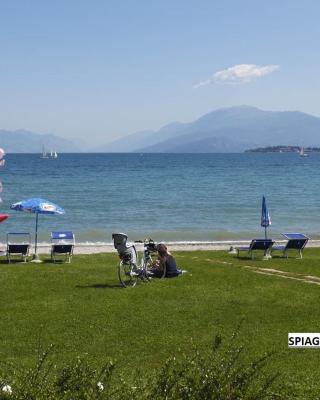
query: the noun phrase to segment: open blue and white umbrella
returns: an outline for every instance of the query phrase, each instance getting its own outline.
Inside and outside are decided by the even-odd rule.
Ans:
[[[265,196],[263,196],[262,201],[261,221],[261,226],[265,228],[265,239],[267,239],[267,227],[271,225],[271,220],[267,206]]]
[[[29,199],[23,200],[22,201],[12,204],[10,208],[17,211],[22,211],[26,212],[35,213],[36,215],[35,241],[35,252],[33,257],[33,261],[38,262],[40,261],[37,253],[38,231],[38,218],[39,214],[50,214],[48,215],[64,214],[65,213],[64,209],[57,205],[47,200],[39,198],[33,198]]]

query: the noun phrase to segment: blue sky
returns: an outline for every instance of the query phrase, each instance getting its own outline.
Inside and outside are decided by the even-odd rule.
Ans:
[[[76,138],[97,144],[140,130],[155,129],[173,121],[188,122],[216,108],[245,104],[272,110],[300,110],[320,116],[320,76],[319,72],[320,60],[319,44],[320,40],[320,1],[242,1],[238,0],[210,1],[165,1],[80,1],[47,1],[1,0],[0,5],[0,128],[9,129],[25,128],[40,133],[50,133],[69,138]],[[242,64],[273,67],[264,74],[232,84],[215,78],[214,74]],[[206,83],[198,87],[199,82]]]

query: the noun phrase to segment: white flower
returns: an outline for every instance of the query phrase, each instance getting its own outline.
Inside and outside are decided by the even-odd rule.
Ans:
[[[104,390],[104,386],[102,382],[99,381],[97,384],[97,387],[99,391],[103,391]]]
[[[12,394],[12,389],[10,385],[4,385],[2,388],[2,392],[9,394]]]

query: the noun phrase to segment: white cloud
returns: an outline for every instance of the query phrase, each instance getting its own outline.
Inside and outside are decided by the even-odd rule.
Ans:
[[[253,64],[239,64],[223,70],[215,72],[211,78],[194,85],[193,88],[198,88],[204,86],[217,83],[232,84],[242,84],[250,82],[254,79],[262,77],[271,73],[279,68],[279,65],[270,65],[260,66]]]

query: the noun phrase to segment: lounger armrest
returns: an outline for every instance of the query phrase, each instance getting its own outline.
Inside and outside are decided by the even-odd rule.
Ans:
[[[238,251],[248,251],[250,250],[250,246],[238,246],[240,247],[236,247],[234,248]]]

